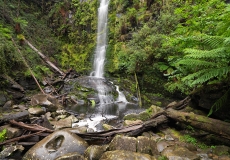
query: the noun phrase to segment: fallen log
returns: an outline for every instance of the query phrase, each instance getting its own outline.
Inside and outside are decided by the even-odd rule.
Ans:
[[[35,48],[29,41],[25,39],[24,41],[36,52],[37,52],[42,59],[51,67],[63,76],[65,75],[64,72],[63,72],[56,66],[50,61],[49,61],[47,57]]]
[[[230,140],[230,123],[207,117],[207,116],[198,115],[191,112],[189,113],[178,111],[170,108],[166,110],[166,116],[175,120],[192,126],[198,129],[199,129],[212,133],[216,134],[222,137]]]

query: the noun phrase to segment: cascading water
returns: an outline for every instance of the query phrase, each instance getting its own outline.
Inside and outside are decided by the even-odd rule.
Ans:
[[[108,10],[109,0],[101,0],[99,9],[98,10],[98,21],[97,38],[97,43],[95,56],[94,61],[94,72],[93,70],[94,77],[101,78],[103,78],[104,70],[104,64],[106,51],[107,43],[107,24]]]
[[[107,44],[107,23],[109,0],[101,0],[100,3],[100,5],[98,9],[98,20],[97,39],[97,43],[94,60],[94,70],[92,73],[93,76],[98,79],[104,79],[103,74],[104,76],[104,65],[106,52]],[[98,92],[98,96],[100,100],[100,104],[106,104],[113,103],[113,99],[111,95],[110,95],[106,85],[104,84],[102,80],[96,80],[96,88]]]

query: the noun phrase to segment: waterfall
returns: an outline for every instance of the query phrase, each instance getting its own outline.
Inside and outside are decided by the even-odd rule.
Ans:
[[[104,65],[106,53],[107,43],[107,30],[108,12],[109,0],[100,0],[100,5],[98,9],[98,15],[97,42],[94,60],[94,69],[92,73],[91,72],[91,77],[92,75],[96,78],[101,79],[103,80],[97,80],[96,88],[98,92],[98,96],[100,101],[100,104],[106,104],[113,103],[113,99],[112,95],[109,94],[107,87],[103,81],[104,77]]]
[[[98,9],[98,20],[97,37],[97,43],[94,60],[94,69],[93,73],[94,77],[101,78],[103,78],[104,72],[104,67],[105,57],[107,45],[107,23],[109,0],[100,0],[100,5]]]

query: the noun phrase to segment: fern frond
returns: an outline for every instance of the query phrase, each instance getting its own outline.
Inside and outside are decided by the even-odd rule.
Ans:
[[[220,79],[225,75],[227,75],[230,71],[230,67],[224,67],[220,68],[206,69],[204,69],[208,72],[204,72],[202,76],[201,74],[198,78],[197,76],[197,79],[193,81],[192,85],[201,84],[210,80],[213,78],[217,78]]]
[[[230,44],[230,37],[226,37],[228,38],[225,38],[224,42],[223,42],[225,46],[229,46]]]
[[[230,91],[230,88],[229,88],[222,97],[217,100],[212,106],[207,116],[209,116],[220,109],[222,107],[224,107],[222,106],[226,103],[228,99],[228,95]]]
[[[224,39],[223,37],[219,36],[214,36],[204,35],[203,37],[202,35],[202,40],[204,44],[211,46],[213,48],[218,48],[223,45]]]
[[[212,67],[216,66],[216,64],[212,62],[202,60],[196,59],[192,59],[188,58],[190,59],[183,59],[177,62],[176,65],[184,65],[190,67],[188,68],[201,67]]]
[[[184,52],[188,54],[188,55],[185,56],[185,57],[198,59],[202,58],[207,59],[212,59],[224,57],[225,59],[226,55],[230,56],[227,54],[223,54],[226,53],[227,48],[225,47],[220,47],[222,48],[218,48],[210,50],[201,50],[189,48],[184,50]]]

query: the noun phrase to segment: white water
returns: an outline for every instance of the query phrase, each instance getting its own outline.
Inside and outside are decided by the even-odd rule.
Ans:
[[[117,102],[129,103],[128,102],[124,94],[122,94],[124,93],[120,91],[118,86],[116,84],[116,90],[118,93],[118,95]]]
[[[109,0],[100,0],[100,6],[98,9],[98,20],[97,37],[97,43],[94,60],[94,68],[93,75],[98,78],[103,78],[104,72],[104,67],[105,57],[107,45],[107,28],[108,12]]]
[[[104,66],[106,53],[107,43],[107,30],[108,12],[109,0],[100,0],[100,5],[98,9],[98,19],[97,38],[97,43],[94,60],[94,69],[92,73],[91,72],[91,76],[93,75],[94,77],[104,79]],[[100,104],[106,104],[113,103],[113,99],[111,95],[109,93],[107,87],[103,82],[99,81],[98,82],[100,83],[97,83],[96,88],[98,92],[98,96],[100,100]]]

